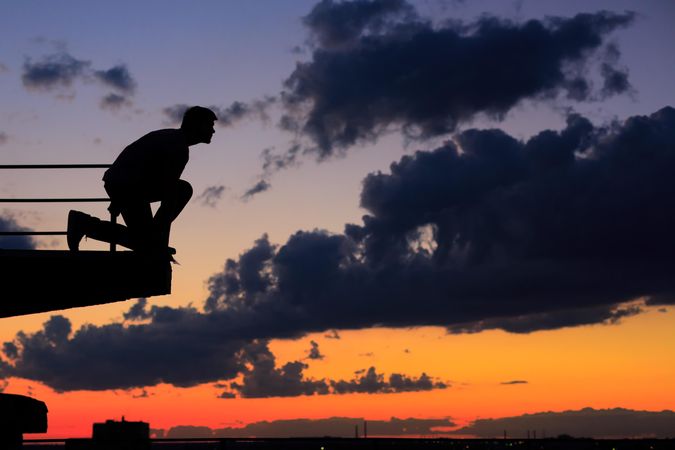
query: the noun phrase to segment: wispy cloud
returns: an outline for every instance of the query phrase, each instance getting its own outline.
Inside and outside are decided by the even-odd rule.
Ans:
[[[203,192],[196,197],[196,201],[199,201],[202,205],[214,208],[218,203],[221,199],[223,194],[227,189],[224,185],[219,185],[217,186],[210,186],[206,188]]]
[[[264,179],[260,179],[250,188],[241,196],[241,200],[246,201],[250,200],[251,198],[260,193],[267,191],[271,186],[269,182]]]
[[[275,97],[268,96],[261,99],[253,100],[247,103],[239,101],[235,101],[226,107],[222,107],[215,105],[208,106],[218,117],[216,124],[222,127],[230,127],[238,123],[243,120],[253,118],[265,122],[269,120],[268,109],[278,101]],[[183,104],[177,104],[164,108],[162,111],[166,118],[168,124],[175,125],[180,124],[184,113],[191,105]]]

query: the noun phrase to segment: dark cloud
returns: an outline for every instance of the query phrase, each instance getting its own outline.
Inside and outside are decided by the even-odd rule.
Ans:
[[[311,32],[318,46],[327,49],[335,49],[353,45],[364,35],[380,33],[384,30],[389,28],[398,20],[403,19],[412,20],[417,18],[414,8],[404,0],[358,0],[346,2],[336,2],[332,0],[323,0],[314,6],[311,12],[303,18],[303,22]]]
[[[569,435],[576,437],[609,438],[673,438],[675,434],[675,412],[667,410],[658,412],[633,410],[620,408],[595,410],[591,408],[587,408],[577,411],[547,412],[495,419],[480,419],[468,426],[454,432],[460,434],[469,434],[484,438],[501,437],[506,429],[508,437],[521,438],[525,437],[525,430],[545,430],[547,436]]]
[[[310,341],[311,348],[308,352],[308,357],[306,358],[313,360],[320,360],[324,359],[324,355],[322,354],[321,354],[318,343],[312,340],[313,341]]]
[[[298,158],[301,154],[302,147],[296,143],[290,147],[286,152],[274,154],[272,148],[264,149],[261,154],[261,158],[263,159],[263,171],[266,177],[280,170],[297,165],[298,163]]]
[[[186,104],[176,104],[162,109],[162,113],[167,117],[167,123],[171,125],[180,125],[182,121],[183,116],[185,112],[190,106]]]
[[[256,118],[264,122],[269,120],[268,113],[268,109],[278,101],[275,97],[268,96],[261,99],[257,99],[247,103],[235,101],[226,107],[221,107],[213,105],[207,107],[215,113],[218,118],[216,124],[225,127],[229,127],[245,119]],[[163,109],[163,112],[167,118],[169,124],[178,125],[182,122],[183,113],[191,106],[186,104],[177,104]]]
[[[115,89],[118,93],[111,93],[101,99],[100,105],[102,109],[116,110],[123,106],[131,105],[130,97],[135,93],[136,83],[126,66],[122,64],[106,70],[97,70],[92,67],[91,61],[79,60],[63,50],[54,54],[44,56],[39,61],[35,62],[28,57],[23,65],[22,82],[27,89],[52,92],[71,87],[75,81],[89,82],[94,81],[106,87]],[[58,98],[72,98],[74,94],[59,94]]]
[[[84,77],[91,71],[91,62],[77,59],[65,52],[62,52],[45,56],[40,61],[34,62],[28,57],[24,63],[23,67],[22,82],[27,89],[45,90],[49,91],[61,87],[67,87],[71,86],[73,82],[79,78]]]
[[[255,422],[239,428],[233,428],[207,429],[203,427],[185,426],[173,427],[165,434],[169,437],[179,439],[202,437],[209,438],[234,438],[249,437],[272,438],[313,437],[342,437],[349,438],[353,437],[355,428],[362,429],[365,419],[360,418],[332,417],[323,419],[297,419]],[[368,436],[400,436],[441,435],[446,434],[442,430],[455,426],[451,419],[420,419],[414,418],[400,419],[393,417],[389,420],[367,420]]]
[[[2,63],[0,63],[0,74],[3,73],[8,72],[9,70],[8,66]]]
[[[242,384],[235,382],[230,384],[231,389],[238,392],[242,397],[252,398],[273,397],[287,397],[318,394],[322,395],[328,394],[328,386],[325,380],[306,379],[302,371],[308,368],[307,364],[297,361],[288,362],[280,368],[275,367],[275,356],[270,352],[266,341],[256,341],[245,347],[243,351],[243,359],[252,366],[245,370]]]
[[[365,374],[348,381],[342,380],[318,380],[305,377],[304,372],[309,366],[301,361],[291,361],[280,367],[276,367],[276,359],[269,350],[267,341],[255,341],[242,349],[242,360],[246,362],[247,367],[243,372],[243,381],[230,383],[230,389],[221,394],[221,398],[232,398],[232,393],[237,392],[241,397],[252,398],[281,397],[291,397],[306,395],[348,394],[353,393],[386,394],[437,389],[444,389],[448,387],[445,383],[434,381],[424,373],[418,378],[395,373],[390,375],[388,381],[372,367],[367,370]],[[318,345],[312,340],[312,348],[320,356],[318,352]]]
[[[604,61],[601,65],[601,75],[603,79],[602,96],[607,97],[619,93],[634,91],[628,79],[628,68],[619,65],[620,57],[620,50],[616,44],[612,43],[607,45],[604,57]]]
[[[208,427],[204,426],[175,426],[168,430],[168,431],[164,437],[168,439],[202,438],[211,438],[215,436],[212,429]]]
[[[141,398],[147,398],[152,396],[155,394],[150,394],[146,389],[142,389],[138,392],[134,393],[132,393],[132,398],[136,399]]]
[[[239,121],[245,118],[254,117],[264,122],[269,120],[267,111],[270,106],[276,103],[276,98],[268,96],[261,99],[246,103],[236,101],[226,108],[216,108],[214,111],[218,117],[218,123],[223,126],[230,126]]]
[[[639,297],[674,298],[669,255],[675,248],[675,217],[670,206],[675,190],[671,175],[675,169],[675,109],[665,108],[650,116],[637,116],[608,127],[595,127],[581,116],[571,115],[562,131],[545,130],[523,143],[498,130],[468,130],[434,151],[414,153],[391,165],[391,173],[373,173],[364,180],[361,203],[368,212],[362,225],[348,225],[343,236],[317,230],[296,232],[262,264],[266,278],[265,290],[221,289],[214,282],[208,304],[227,308],[247,306],[262,315],[293,311],[289,324],[296,323],[304,331],[387,326],[443,325],[458,333],[499,327],[515,333],[597,323],[615,323],[621,318],[640,312],[640,306],[624,304]],[[236,270],[222,275],[236,280]]]
[[[256,195],[271,189],[270,179],[276,172],[291,167],[300,165],[300,158],[303,154],[301,145],[297,143],[293,143],[285,152],[275,153],[273,148],[266,148],[261,153],[261,158],[263,161],[262,170],[262,174],[258,176],[258,181],[250,188],[245,193],[240,199],[247,201],[251,199]]]
[[[227,188],[222,185],[217,186],[210,186],[206,188],[203,192],[196,197],[196,200],[201,202],[205,206],[214,208],[220,200],[223,194]]]
[[[258,398],[337,394],[357,392],[380,393],[391,393],[446,388],[445,384],[433,381],[424,374],[418,378],[393,373],[387,382],[372,367],[367,375],[350,381],[318,380],[306,377],[304,372],[309,366],[301,361],[291,361],[277,367],[275,357],[269,349],[267,340],[253,338],[253,330],[248,329],[246,337],[231,322],[238,316],[220,312],[201,314],[189,308],[152,307],[148,309],[146,299],[139,299],[123,316],[129,322],[144,320],[144,324],[85,325],[73,333],[70,321],[62,316],[52,316],[39,331],[31,334],[19,332],[13,341],[5,342],[2,349],[5,358],[0,360],[0,380],[13,376],[40,381],[58,391],[83,390],[132,389],[164,383],[185,387],[218,380],[242,380],[216,384],[218,388],[227,388],[220,394],[220,398]],[[380,382],[375,389],[369,384],[373,376]],[[131,395],[148,395],[145,390]]]
[[[389,173],[374,172],[365,178],[360,203],[367,212],[361,225],[348,224],[343,235],[319,230],[295,232],[283,245],[275,246],[264,235],[236,259],[227,260],[223,271],[210,277],[204,313],[191,308],[143,307],[130,312],[130,318],[150,316],[145,324],[86,326],[57,341],[52,333],[18,334],[10,346],[9,366],[0,367],[1,374],[39,380],[59,390],[141,386],[164,382],[182,386],[249,375],[251,383],[242,382],[238,390],[254,393],[257,380],[276,379],[278,391],[320,389],[320,381],[305,378],[301,362],[280,368],[270,364],[269,354],[259,347],[260,365],[256,373],[251,344],[254,340],[296,338],[311,332],[375,327],[446,326],[451,332],[473,332],[495,328],[521,333],[586,324],[610,324],[641,311],[643,298],[656,305],[672,304],[675,294],[674,280],[675,226],[675,109],[667,107],[649,116],[639,116],[601,128],[575,114],[561,131],[546,130],[523,142],[497,130],[467,130],[434,151],[419,151],[392,164]],[[374,377],[364,375],[340,384],[346,390],[378,380],[373,368]],[[403,387],[430,380],[401,376],[385,383]]]
[[[0,235],[0,249],[34,249],[36,245],[35,240],[29,235],[18,235],[14,236],[8,235]],[[8,232],[13,231],[30,231],[28,228],[20,226],[12,216],[0,216],[0,231],[4,231]]]
[[[528,381],[522,380],[510,380],[512,381],[507,381],[499,383],[502,385],[513,385],[528,384]]]
[[[19,350],[15,343],[13,342],[5,342],[3,345],[3,352],[8,358],[13,359],[17,358],[19,355]]]
[[[606,11],[567,18],[555,17],[518,23],[495,17],[483,16],[471,24],[453,20],[437,25],[419,16],[413,6],[405,0],[368,0],[344,1],[322,0],[302,19],[310,34],[309,47],[312,52],[309,61],[299,62],[286,80],[280,97],[283,113],[278,124],[281,129],[294,135],[293,145],[278,154],[267,148],[263,153],[263,171],[256,185],[249,189],[243,198],[247,200],[269,189],[271,175],[280,170],[298,165],[302,156],[310,154],[321,160],[345,153],[352,145],[374,142],[384,133],[400,130],[408,140],[422,140],[447,135],[480,114],[499,120],[523,100],[550,101],[562,97],[575,102],[600,100],[610,96],[633,91],[626,68],[620,65],[620,51],[615,42],[608,42],[609,35],[618,28],[628,26],[634,19],[634,13],[618,14]],[[237,118],[249,112],[246,106],[235,101],[225,116]],[[603,82],[601,87],[593,86],[598,78]]]
[[[0,145],[2,145],[8,142],[9,138],[9,136],[4,132],[0,132]]]
[[[130,73],[126,65],[118,65],[106,70],[98,70],[93,73],[94,77],[103,83],[103,84],[115,89],[124,94],[133,94],[136,88],[137,84]]]
[[[534,330],[545,329],[553,329],[574,326],[590,325],[599,323],[612,324],[618,324],[621,319],[639,314],[644,310],[638,305],[623,305],[612,308],[602,305],[602,306],[528,314],[514,317],[493,318],[464,324],[449,325],[447,330],[451,333],[474,333],[492,329],[500,329],[514,333],[527,333]]]
[[[227,391],[223,391],[219,396],[219,398],[226,399],[230,399],[237,398],[237,395],[233,392]]]
[[[132,105],[132,102],[125,96],[113,93],[110,93],[101,99],[100,104],[101,108],[111,110],[117,110],[123,107],[128,107]]]
[[[338,340],[341,339],[341,338],[337,330],[333,329],[334,330],[330,330],[329,333],[328,333],[323,336],[328,339],[334,339]]]
[[[235,295],[241,291],[261,294],[267,291],[273,283],[270,260],[277,249],[270,243],[267,235],[263,235],[260,239],[256,240],[254,246],[239,256],[238,261],[229,258],[225,264],[224,272],[209,278],[209,290],[226,296]],[[219,297],[211,296],[205,301],[205,308],[207,312],[216,311],[219,307]],[[248,299],[242,298],[242,304],[233,306],[234,309],[245,309],[253,305],[247,303]]]
[[[261,179],[258,181],[241,196],[241,200],[246,201],[250,200],[254,196],[260,193],[267,191],[272,185],[265,179]]]
[[[20,332],[10,345],[12,351],[4,353],[9,362],[4,367],[0,366],[0,376],[13,376],[40,381],[58,391],[79,390],[100,390],[149,386],[164,382],[179,386],[191,386],[213,380],[233,378],[244,368],[239,353],[246,342],[217,329],[223,324],[215,325],[211,319],[188,308],[176,309],[152,306],[150,324],[127,325],[116,323],[100,326],[86,325],[72,333],[70,329],[70,322],[62,316],[52,316],[45,324],[42,330],[32,334]]]
[[[469,121],[480,112],[499,119],[522,100],[551,99],[563,94],[576,101],[595,99],[591,69],[602,60],[601,75],[604,79],[603,95],[621,93],[629,88],[626,71],[618,67],[618,50],[602,52],[608,33],[633,22],[633,13],[617,14],[605,11],[592,14],[579,14],[570,18],[552,18],[515,23],[500,18],[484,16],[469,25],[455,21],[438,27],[418,17],[406,1],[376,1],[336,2],[325,0],[318,4],[304,20],[317,42],[310,61],[299,63],[286,81],[282,98],[286,113],[280,123],[281,128],[308,136],[312,143],[308,148],[321,159],[343,152],[353,144],[375,141],[385,130],[400,129],[409,138],[422,140],[456,131],[458,124]]]
[[[129,310],[123,313],[124,320],[131,321],[140,321],[147,320],[152,318],[152,314],[147,309],[147,298],[139,298],[132,306]]]
[[[435,389],[444,389],[448,387],[444,382],[436,382],[424,373],[418,378],[414,378],[394,373],[386,381],[383,374],[378,374],[375,367],[371,367],[362,375],[358,376],[351,380],[347,381],[342,380],[338,381],[331,381],[331,385],[335,393],[339,394],[362,393],[374,394],[375,393],[388,393],[418,391],[423,391]]]
[[[671,293],[666,293],[664,294],[657,294],[651,296],[647,299],[646,304],[652,306],[675,305],[675,296]]]

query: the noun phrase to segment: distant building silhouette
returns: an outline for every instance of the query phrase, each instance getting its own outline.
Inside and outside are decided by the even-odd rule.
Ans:
[[[92,439],[70,439],[66,440],[66,450],[149,450],[151,447],[149,423],[139,421],[126,421],[123,416],[121,421],[108,420],[103,423],[93,423]]]

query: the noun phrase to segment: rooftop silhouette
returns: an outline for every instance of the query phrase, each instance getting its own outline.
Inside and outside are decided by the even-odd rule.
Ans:
[[[13,450],[22,448],[23,433],[45,433],[47,430],[47,407],[44,402],[22,395],[0,393],[0,448],[7,450]]]

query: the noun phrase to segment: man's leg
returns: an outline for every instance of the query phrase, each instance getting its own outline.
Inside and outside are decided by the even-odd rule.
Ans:
[[[167,247],[169,243],[169,237],[171,224],[178,216],[187,204],[192,196],[193,190],[190,184],[183,180],[178,180],[172,188],[164,193],[161,203],[154,217],[154,229],[158,240],[157,244],[162,247]]]
[[[135,202],[127,202],[119,204],[119,208],[124,221],[128,230],[128,234],[131,245],[129,248],[136,250],[150,249],[154,246],[153,239],[154,232],[152,211],[149,203],[141,201]]]
[[[67,238],[69,249],[73,251],[79,250],[79,244],[82,238],[86,236],[96,240],[109,243],[114,242],[128,248],[133,248],[134,243],[127,227],[123,225],[105,221],[76,210],[70,210],[68,217],[68,223]]]

